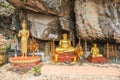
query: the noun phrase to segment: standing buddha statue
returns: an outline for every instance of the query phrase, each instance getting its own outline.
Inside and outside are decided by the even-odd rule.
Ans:
[[[22,30],[19,31],[18,37],[21,37],[21,49],[22,57],[27,57],[27,53],[28,45],[29,31],[27,30],[26,29],[26,25],[25,21],[23,21],[22,26]]]

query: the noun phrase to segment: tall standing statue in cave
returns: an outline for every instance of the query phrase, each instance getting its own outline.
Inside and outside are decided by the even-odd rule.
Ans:
[[[21,37],[21,49],[22,57],[27,57],[27,53],[28,45],[29,31],[27,30],[26,29],[26,25],[27,27],[25,20],[24,20],[22,24],[22,30],[19,31],[18,37]]]

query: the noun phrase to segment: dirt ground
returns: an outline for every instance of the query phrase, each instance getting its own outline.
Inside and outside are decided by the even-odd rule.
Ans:
[[[33,74],[32,69],[26,70],[19,70],[13,69],[11,65],[9,63],[4,65],[0,67],[0,80],[120,80],[120,64],[111,63],[101,64],[86,63],[80,64],[77,63],[71,64],[57,63],[57,64],[50,62],[46,62],[48,63],[43,63],[39,64],[42,65],[41,70],[41,75],[40,75],[36,77]]]

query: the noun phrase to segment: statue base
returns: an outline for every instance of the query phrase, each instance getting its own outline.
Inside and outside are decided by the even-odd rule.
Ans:
[[[18,69],[25,68],[31,68],[36,66],[40,64],[40,58],[41,60],[40,56],[36,56],[34,57],[30,56],[24,57],[19,56],[17,57],[11,57],[9,58],[11,66],[13,66],[13,68],[20,68]]]
[[[108,62],[108,59],[104,57],[94,57],[90,56],[86,59],[89,61],[93,63],[103,63],[101,62],[105,63]]]
[[[53,61],[55,61],[55,56],[58,55],[58,61],[56,62],[68,62],[66,61],[73,62],[74,61],[74,57],[78,58],[77,57],[74,53],[69,53],[71,52],[67,53],[69,52],[61,54],[53,54],[52,57]]]

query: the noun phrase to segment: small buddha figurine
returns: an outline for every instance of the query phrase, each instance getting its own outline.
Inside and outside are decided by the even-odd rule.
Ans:
[[[80,61],[80,57],[83,55],[83,51],[81,46],[77,46],[75,52],[76,50],[77,58],[78,56],[77,60]]]
[[[79,36],[79,41],[77,46],[76,47],[76,48],[75,52],[77,56],[77,60],[80,61],[80,58],[83,54],[82,46],[81,45],[81,40]]]
[[[103,55],[99,53],[99,48],[98,48],[96,43],[95,43],[92,48],[91,50],[92,56],[93,57],[103,57]]]
[[[75,48],[71,46],[71,44],[70,40],[68,40],[67,34],[63,34],[62,36],[63,38],[64,39],[60,40],[59,45],[55,50],[55,52],[59,53],[70,52],[74,52],[75,50]]]
[[[21,49],[22,57],[27,57],[27,53],[28,45],[29,31],[27,30],[26,29],[26,25],[25,21],[23,21],[22,26],[22,30],[19,31],[18,37],[21,37]]]
[[[34,52],[37,51],[38,51],[39,47],[39,46],[34,38],[32,38],[32,40],[30,42],[30,52],[32,52],[32,56],[34,57]]]

